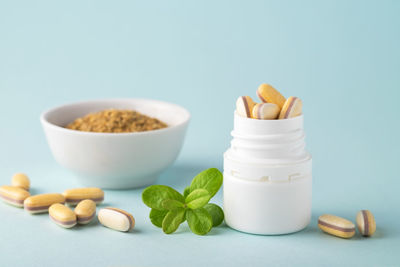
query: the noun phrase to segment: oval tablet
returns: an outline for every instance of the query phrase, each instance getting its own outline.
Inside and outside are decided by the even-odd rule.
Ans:
[[[94,217],[96,213],[96,204],[94,201],[87,199],[78,203],[78,204],[74,210],[75,213],[77,217],[77,220],[78,224],[88,224]]]
[[[91,187],[93,188],[77,188],[73,189],[65,190],[63,194],[66,200],[66,203],[70,205],[76,205],[81,201],[87,199],[89,199],[93,201],[97,204],[103,202],[104,198],[104,191],[99,188]]]
[[[257,94],[261,101],[265,103],[273,103],[277,105],[281,109],[283,106],[286,100],[284,96],[278,91],[270,85],[268,84],[261,84],[257,90]]]
[[[357,213],[356,220],[357,227],[359,231],[362,235],[366,237],[371,236],[375,233],[376,229],[376,223],[373,214],[368,210],[362,210]]]
[[[18,207],[23,207],[24,205],[24,200],[30,196],[29,192],[19,187],[11,186],[1,186],[0,189],[0,198],[5,202],[11,205]]]
[[[340,217],[332,215],[325,214],[325,215],[320,216],[318,220],[318,227],[323,231],[327,233],[338,237],[345,238],[351,238],[355,233],[355,225],[350,221]]]
[[[49,193],[47,194],[41,194],[33,196],[26,198],[24,202],[24,206],[25,210],[26,210],[32,214],[49,212],[48,211],[49,207],[53,204],[57,203],[61,203],[63,204],[65,203],[65,199],[63,195],[58,193]]]
[[[252,116],[252,112],[253,108],[255,105],[254,101],[248,96],[242,96],[238,98],[236,102],[236,110],[239,115],[243,117],[251,118]]]
[[[292,96],[288,98],[284,104],[281,111],[279,115],[279,119],[286,119],[298,116],[302,114],[302,102],[300,98],[294,97]]]
[[[259,103],[254,106],[252,113],[252,117],[256,119],[264,119],[262,120],[276,119],[278,116],[280,112],[280,108],[275,104],[271,103]]]
[[[22,188],[28,191],[29,191],[30,187],[30,181],[27,175],[22,173],[18,173],[14,174],[11,181],[11,185],[14,186]]]
[[[134,228],[135,222],[134,217],[129,213],[123,210],[115,208],[109,207],[108,208],[104,208],[100,210],[98,214],[98,218],[101,224],[109,228],[119,231],[127,232]]]
[[[70,228],[76,225],[77,221],[76,215],[75,214],[71,209],[66,206],[62,204],[57,203],[52,205],[51,205],[48,211],[49,211],[49,216],[52,220],[54,222],[58,225],[65,228]]]

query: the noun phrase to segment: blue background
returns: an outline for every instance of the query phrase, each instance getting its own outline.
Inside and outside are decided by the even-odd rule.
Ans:
[[[2,266],[251,266],[277,265],[282,266],[400,266],[399,164],[400,30],[400,1],[173,1],[0,1],[0,184],[8,184],[14,172],[26,172],[31,178],[34,193],[60,191],[80,185],[51,157],[38,119],[41,112],[56,105],[81,100],[112,97],[147,97],[173,102],[184,106],[193,114],[184,148],[177,162],[161,176],[158,183],[183,189],[195,174],[203,169],[214,166],[222,170],[222,154],[229,146],[235,100],[240,94],[255,97],[255,91],[262,82],[271,83],[286,96],[294,95],[303,98],[308,150],[313,154],[313,215],[311,224],[306,230],[292,235],[276,236],[257,236],[240,233],[225,226],[213,229],[206,237],[195,236],[184,225],[174,235],[165,235],[150,223],[148,216],[149,209],[141,202],[141,189],[128,191],[106,191],[106,204],[123,208],[133,213],[137,222],[136,230],[128,234],[111,231],[96,224],[65,230],[52,223],[46,215],[31,216],[22,210],[0,204],[0,250]],[[318,215],[331,213],[353,220],[359,209],[369,209],[375,214],[378,230],[372,238],[362,238],[358,234],[350,241],[322,234],[316,226]],[[214,201],[221,204],[223,195],[219,192]]]

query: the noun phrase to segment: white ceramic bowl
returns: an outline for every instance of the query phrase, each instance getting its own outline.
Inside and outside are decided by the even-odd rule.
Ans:
[[[190,117],[189,112],[182,107],[170,103],[146,99],[110,99],[106,100],[97,100],[68,104],[54,108],[43,113],[40,119],[51,150],[55,158],[61,165],[75,173],[83,185],[99,187],[107,189],[125,189],[145,186],[154,183],[162,171],[174,162],[181,149]],[[135,133],[100,133],[77,131],[64,128],[70,122],[91,112],[95,112],[110,108],[121,109],[130,109],[138,111],[146,115],[157,118],[170,126],[164,129]]]

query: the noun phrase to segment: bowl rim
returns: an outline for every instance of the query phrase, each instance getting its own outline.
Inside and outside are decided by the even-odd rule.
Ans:
[[[137,136],[142,135],[161,134],[165,132],[171,131],[181,126],[189,123],[191,116],[190,112],[184,107],[174,103],[154,99],[146,98],[104,98],[102,99],[96,99],[71,102],[53,107],[42,112],[40,116],[40,121],[43,126],[49,127],[67,133],[81,135],[111,136]],[[92,103],[110,101],[118,102],[119,101],[130,101],[128,100],[156,102],[173,106],[180,109],[185,113],[185,117],[183,121],[175,125],[160,129],[146,131],[140,132],[116,133],[89,132],[69,129],[52,123],[48,121],[47,117],[50,113],[54,112],[59,109],[70,106],[78,105],[82,105]]]

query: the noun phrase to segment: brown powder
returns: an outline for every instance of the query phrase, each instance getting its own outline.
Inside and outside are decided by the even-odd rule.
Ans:
[[[98,112],[89,114],[83,117],[77,119],[65,127],[69,129],[89,132],[112,133],[119,133],[140,132],[166,128],[167,124],[155,118],[153,118],[132,110],[125,110],[109,109]]]

